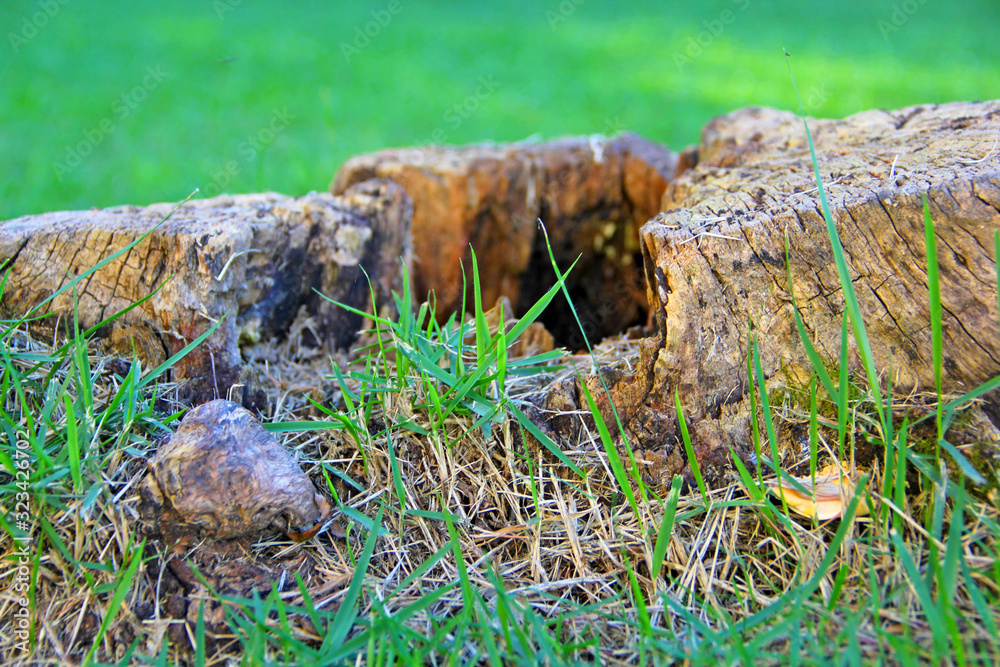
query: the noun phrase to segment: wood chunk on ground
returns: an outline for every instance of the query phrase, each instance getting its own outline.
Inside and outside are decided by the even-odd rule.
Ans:
[[[300,534],[329,517],[330,506],[278,441],[246,409],[228,400],[215,400],[195,408],[184,417],[178,429],[160,448],[149,464],[149,471],[140,488],[143,505],[142,514],[155,532],[175,541],[187,535],[219,540],[259,535],[269,530],[277,530],[289,534]]]

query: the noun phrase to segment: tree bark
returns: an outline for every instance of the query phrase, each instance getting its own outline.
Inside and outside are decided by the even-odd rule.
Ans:
[[[320,297],[317,292],[361,310],[371,311],[372,298],[365,272],[371,280],[379,307],[391,307],[390,289],[402,290],[403,263],[409,262],[411,203],[400,187],[382,180],[357,185],[338,197],[317,193],[295,199],[272,193],[220,197],[186,202],[139,244],[82,281],[49,302],[40,314],[51,315],[33,326],[49,330],[58,325],[67,330],[73,321],[74,299],[82,331],[156,291],[154,297],[97,332],[113,351],[130,359],[133,346],[146,366],[160,364],[222,319],[219,329],[173,368],[173,379],[186,380],[184,397],[196,404],[222,395],[241,380],[240,344],[282,336],[300,315],[315,318],[325,338],[314,345],[330,349],[346,347],[355,340],[363,321]],[[0,270],[11,270],[0,304],[3,318],[17,319],[68,282],[108,258],[165,219],[176,205],[158,204],[142,208],[127,206],[101,210],[50,213],[0,222]]]
[[[730,447],[749,460],[748,339],[756,337],[763,373],[771,390],[807,388],[810,368],[793,316],[792,289],[809,335],[824,361],[838,363],[844,302],[801,119],[790,113],[752,107],[715,119],[705,128],[694,167],[671,182],[663,197],[662,212],[642,228],[641,245],[649,303],[657,325],[657,335],[643,343],[636,373],[606,372],[632,445],[653,468],[666,475],[687,470],[674,409],[674,391],[679,395],[703,471],[719,476],[730,469]],[[1000,373],[996,270],[992,237],[1000,227],[1000,102],[917,106],[893,111],[870,111],[841,120],[809,120],[822,177],[883,386],[905,392],[934,390],[922,195],[928,196],[938,252],[944,320],[944,391],[963,394]],[[575,384],[549,399],[550,403],[584,405]],[[851,337],[852,371],[860,371]],[[785,258],[785,236],[789,243],[789,264]]]

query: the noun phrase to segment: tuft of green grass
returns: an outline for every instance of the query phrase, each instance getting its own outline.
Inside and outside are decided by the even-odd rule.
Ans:
[[[560,349],[506,362],[508,340],[511,344],[537,319],[548,304],[564,285],[562,276],[508,331],[503,325],[495,332],[490,332],[480,297],[478,269],[474,250],[472,254],[475,299],[473,345],[467,345],[465,324],[457,325],[455,313],[443,325],[438,325],[433,308],[426,302],[415,313],[404,267],[404,293],[394,295],[398,317],[395,321],[372,315],[335,301],[339,307],[375,321],[377,341],[368,348],[372,351],[363,373],[354,372],[348,377],[366,388],[368,402],[353,409],[368,415],[373,401],[383,407],[396,398],[407,400],[415,414],[405,421],[393,425],[432,437],[439,445],[450,448],[472,430],[479,429],[488,438],[493,427],[506,421],[508,414],[574,473],[582,477],[584,473],[519,407],[508,391],[508,380],[559,370],[554,363],[566,354]],[[471,428],[450,436],[445,426],[455,415],[475,418]],[[339,370],[335,374],[346,396],[353,394]],[[355,424],[354,430],[359,433],[363,427]]]

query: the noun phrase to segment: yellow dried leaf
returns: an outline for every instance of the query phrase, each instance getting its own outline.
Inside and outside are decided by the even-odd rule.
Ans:
[[[806,496],[784,482],[779,489],[777,481],[769,482],[769,491],[779,497],[783,497],[790,509],[803,516],[824,521],[840,517],[854,495],[857,481],[861,475],[856,471],[852,474],[844,463],[833,463],[816,472],[815,485],[811,476],[799,477],[795,478],[804,488],[813,490],[811,496]],[[868,513],[867,505],[859,502],[855,516],[860,516]]]

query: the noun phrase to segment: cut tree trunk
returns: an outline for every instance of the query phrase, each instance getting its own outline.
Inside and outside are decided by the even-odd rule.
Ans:
[[[663,211],[642,228],[641,243],[648,295],[659,335],[643,342],[637,373],[605,372],[631,444],[660,477],[687,470],[673,405],[678,392],[703,471],[718,477],[730,469],[730,448],[750,460],[747,357],[749,336],[756,336],[764,376],[772,389],[800,390],[808,386],[810,366],[793,317],[792,290],[809,336],[823,359],[835,365],[839,357],[844,300],[822,212],[802,120],[791,113],[751,107],[714,120],[705,128],[694,167],[671,182],[663,197]],[[895,111],[870,111],[841,120],[809,120],[822,178],[883,386],[902,391],[934,391],[934,382],[922,196],[927,195],[935,229],[944,319],[944,391],[963,393],[1000,374],[996,266],[993,255],[993,235],[1000,227],[1000,102],[916,106]],[[584,406],[577,386],[569,384],[553,391],[547,405]],[[574,429],[568,421],[552,425],[556,431]],[[587,380],[592,390],[601,388],[596,376]],[[790,262],[784,258],[787,233]],[[605,416],[615,422],[605,401]]]
[[[344,348],[355,340],[363,320],[321,298],[317,292],[363,311],[371,311],[370,278],[379,306],[391,307],[390,290],[402,290],[403,265],[410,257],[409,227],[412,211],[410,200],[398,186],[386,181],[372,181],[355,186],[339,197],[316,193],[297,199],[272,193],[191,200],[175,210],[174,204],[44,214],[0,222],[0,271],[11,271],[0,302],[0,317],[16,320],[71,281],[108,258],[170,216],[136,246],[47,303],[39,314],[53,315],[32,326],[67,329],[72,325],[75,297],[81,331],[91,327],[155,291],[151,299],[97,331],[113,351],[130,359],[133,347],[144,364],[160,364],[222,319],[217,331],[173,368],[173,380],[187,380],[181,396],[196,404],[226,394],[229,387],[248,380],[241,366],[240,344],[281,337],[298,317],[313,317],[324,339],[313,344],[328,349]],[[243,402],[257,403],[258,397],[244,387]]]
[[[471,308],[472,292],[470,244],[476,251],[484,304],[493,305],[501,295],[509,298],[519,317],[556,281],[538,219],[545,223],[556,260],[563,270],[582,255],[567,284],[590,341],[596,341],[647,319],[646,297],[640,269],[639,228],[659,210],[659,200],[676,168],[677,156],[666,148],[630,134],[610,138],[596,137],[569,138],[549,142],[391,150],[351,158],[341,169],[330,188],[335,194],[371,177],[389,178],[403,187],[413,200],[414,280],[419,299],[433,290],[441,320],[462,307],[463,294]],[[560,344],[579,350],[585,343],[563,298],[555,300],[541,319]],[[463,292],[463,265],[468,279]]]

